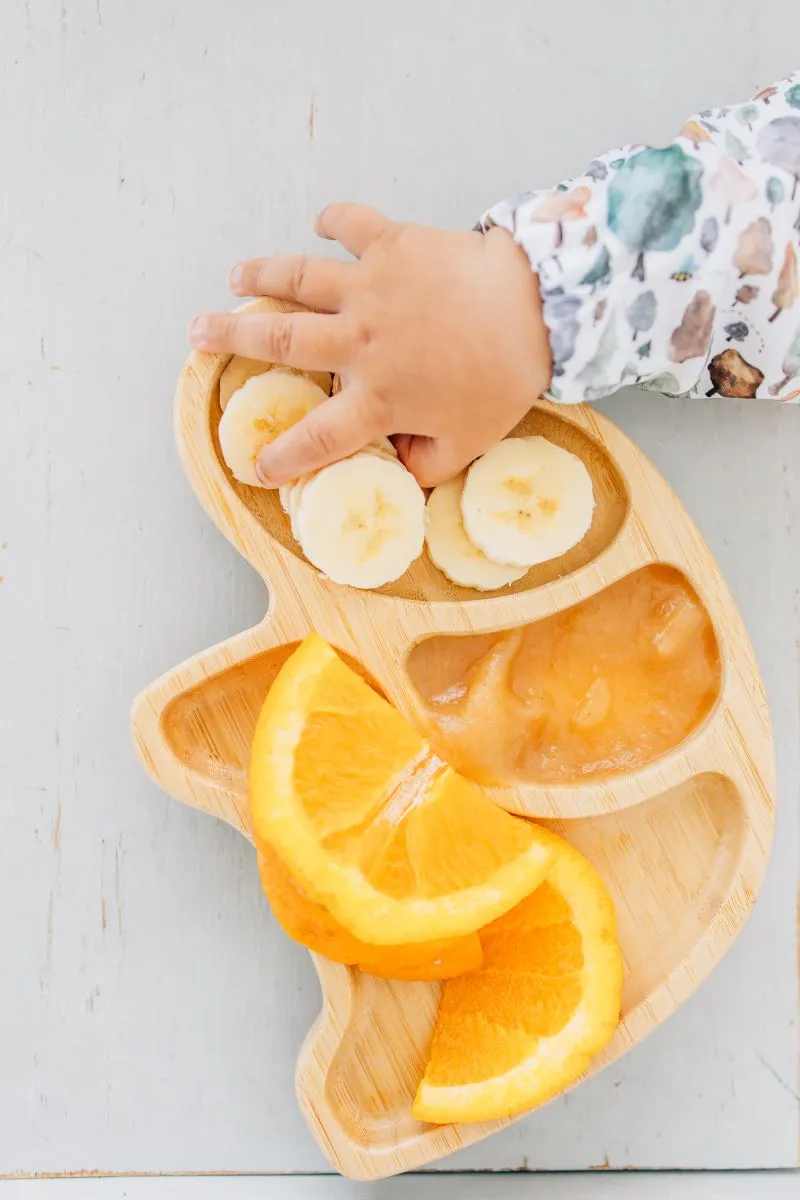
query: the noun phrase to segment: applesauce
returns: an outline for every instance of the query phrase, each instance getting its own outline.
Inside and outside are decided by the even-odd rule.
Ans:
[[[462,773],[488,785],[527,782],[565,784],[587,778],[613,775],[643,766],[678,746],[706,717],[719,694],[721,677],[720,657],[711,619],[682,573],[665,565],[645,567],[573,607],[524,627],[497,634],[433,637],[415,647],[408,660],[409,675],[425,707],[433,749]]]

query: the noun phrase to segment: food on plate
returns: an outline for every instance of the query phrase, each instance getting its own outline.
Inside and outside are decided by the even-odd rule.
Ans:
[[[519,580],[526,574],[527,568],[512,567],[498,563],[489,558],[470,541],[464,529],[461,508],[461,499],[465,475],[463,473],[456,478],[434,488],[430,494],[426,508],[426,544],[430,559],[452,582],[460,586],[488,591],[504,587]]]
[[[334,582],[364,589],[376,588],[401,577],[421,552],[424,541],[425,495],[415,479],[400,462],[381,449],[367,449],[318,471],[292,490],[290,501],[291,522],[295,536],[308,560]]]
[[[294,368],[278,367],[274,364],[233,355],[220,376],[219,390],[220,406],[224,413],[231,396],[253,377],[274,370],[279,370],[308,379],[317,385],[328,395],[331,390],[331,376],[328,372],[314,371],[301,371]]]
[[[251,811],[256,846],[271,845],[309,899],[324,906],[350,933],[371,944],[396,946],[469,934],[510,909],[542,882],[552,861],[557,840],[551,832],[509,814],[492,803],[478,785],[457,774],[431,751],[423,738],[319,637],[312,633],[284,664],[265,699],[254,733],[249,776]]]
[[[439,636],[422,641],[409,653],[408,673],[422,700],[434,750],[459,771],[488,786],[528,782],[566,784],[638,769],[676,747],[703,723],[715,702],[721,687],[720,653],[710,615],[682,573],[664,564],[650,564],[575,605],[520,628],[471,636]]]
[[[280,487],[279,497],[294,536],[307,560],[334,582],[362,589],[375,589],[399,579],[427,547],[430,559],[455,585],[488,591],[505,587],[523,578],[530,566],[562,554],[582,539],[592,521],[594,502],[591,480],[582,460],[540,436],[505,439],[474,462],[467,472],[433,489],[426,504],[424,492],[400,461],[391,439],[379,436],[358,452]],[[329,393],[309,375],[245,359],[232,359],[220,381],[221,416],[218,433],[223,459],[236,479],[251,486],[263,486],[254,468],[260,449],[311,413]]]
[[[260,450],[307,415],[328,397],[326,392],[304,376],[275,368],[253,376],[231,396],[219,422],[219,440],[224,461],[236,479],[252,486],[263,486],[255,470],[255,463]]]
[[[310,900],[273,849],[262,842],[258,855],[260,879],[274,916],[287,934],[313,952],[321,954],[333,961],[356,966],[367,974],[401,980],[434,980],[448,978],[478,969],[483,959],[478,933],[471,933],[457,938],[415,943],[405,946],[382,946],[365,943],[348,931],[321,905]]]
[[[585,465],[579,457],[540,436],[508,438],[498,443],[472,464],[467,472],[461,499],[461,508],[465,532],[469,540],[490,559],[513,567],[526,568],[559,557],[581,541],[591,526],[595,504],[591,479]]]
[[[400,980],[443,980],[432,1044],[412,1108],[416,1119],[437,1123],[480,1121],[504,1117],[542,1103],[574,1082],[611,1039],[619,1018],[623,966],[613,906],[600,876],[581,854],[555,833],[494,807],[478,786],[457,775],[368,683],[347,666],[321,637],[311,634],[287,660],[268,692],[254,734],[250,770],[251,814],[263,888],[283,929],[311,950],[374,975]]]
[[[429,1058],[413,1104],[416,1119],[438,1123],[482,1121],[505,1117],[542,1104],[575,1081],[610,1041],[619,1020],[623,967],[613,906],[602,880],[588,861],[568,843],[561,841],[545,882],[516,907],[480,931],[484,962],[477,970],[444,983]]]

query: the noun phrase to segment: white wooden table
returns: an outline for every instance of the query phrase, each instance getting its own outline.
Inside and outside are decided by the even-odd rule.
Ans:
[[[250,851],[234,833],[160,796],[137,768],[128,740],[129,699],[159,671],[260,618],[266,601],[258,581],[202,515],[181,475],[171,440],[171,394],[194,310],[226,304],[225,271],[239,256],[312,247],[311,217],[328,198],[359,198],[415,220],[466,226],[495,198],[578,171],[594,152],[624,141],[666,139],[694,109],[739,98],[799,65],[800,9],[795,0],[507,1],[503,5],[450,0],[3,0],[0,13],[0,963],[0,1177],[80,1172],[313,1174],[327,1169],[292,1100],[293,1060],[320,1003],[310,959],[278,932],[260,895]],[[782,803],[773,865],[755,915],[716,975],[680,1013],[636,1052],[563,1101],[443,1165],[448,1169],[792,1168],[798,1157],[797,901],[799,780],[800,410],[716,400],[684,403],[628,393],[603,405],[672,480],[716,553],[746,616],[772,702]],[[358,1196],[604,1196],[788,1196],[791,1176],[724,1181],[603,1176],[493,1179],[486,1190],[463,1178],[394,1181]],[[356,1195],[344,1181],[224,1181],[5,1183],[0,1198],[214,1197]]]

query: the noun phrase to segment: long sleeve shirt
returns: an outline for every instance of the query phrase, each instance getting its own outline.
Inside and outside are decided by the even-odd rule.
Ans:
[[[538,279],[553,357],[552,399],[567,403],[593,401],[633,382],[672,395],[716,394],[738,397],[770,397],[785,402],[800,400],[800,71],[763,90],[747,103],[704,111],[687,120],[675,141],[659,149],[634,144],[596,157],[582,175],[559,184],[554,190],[532,192],[491,207],[477,227],[501,226],[510,232],[525,252]]]

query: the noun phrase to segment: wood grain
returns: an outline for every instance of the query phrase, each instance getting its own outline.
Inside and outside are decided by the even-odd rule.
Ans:
[[[249,738],[262,697],[293,646],[313,628],[357,664],[412,721],[421,720],[418,702],[403,665],[411,648],[425,636],[497,630],[530,622],[578,602],[650,562],[668,563],[685,572],[712,618],[720,650],[723,675],[719,700],[703,725],[679,748],[631,775],[574,787],[521,785],[495,792],[497,801],[517,812],[550,820],[598,866],[616,900],[626,971],[622,1019],[611,1045],[591,1064],[590,1075],[625,1053],[673,1013],[728,950],[758,894],[771,844],[775,785],[770,719],[760,677],[740,615],[707,547],[675,496],[639,450],[606,419],[583,408],[556,411],[542,402],[522,424],[545,432],[584,456],[598,488],[598,514],[584,544],[513,591],[490,597],[455,590],[428,562],[414,566],[403,581],[376,594],[333,585],[302,559],[274,496],[234,484],[218,448],[219,381],[227,356],[192,354],[178,382],[175,407],[177,443],[190,483],[212,519],[268,583],[271,605],[261,625],[179,665],[138,697],[133,710],[134,741],[150,774],[172,796],[221,817],[250,836],[245,773]],[[437,986],[377,980],[316,957],[325,1004],[297,1063],[297,1094],[311,1129],[337,1169],[355,1179],[382,1177],[421,1166],[489,1134],[509,1122],[435,1127],[413,1121],[410,1106],[435,1018]],[[260,301],[258,307],[292,308],[281,301]]]

